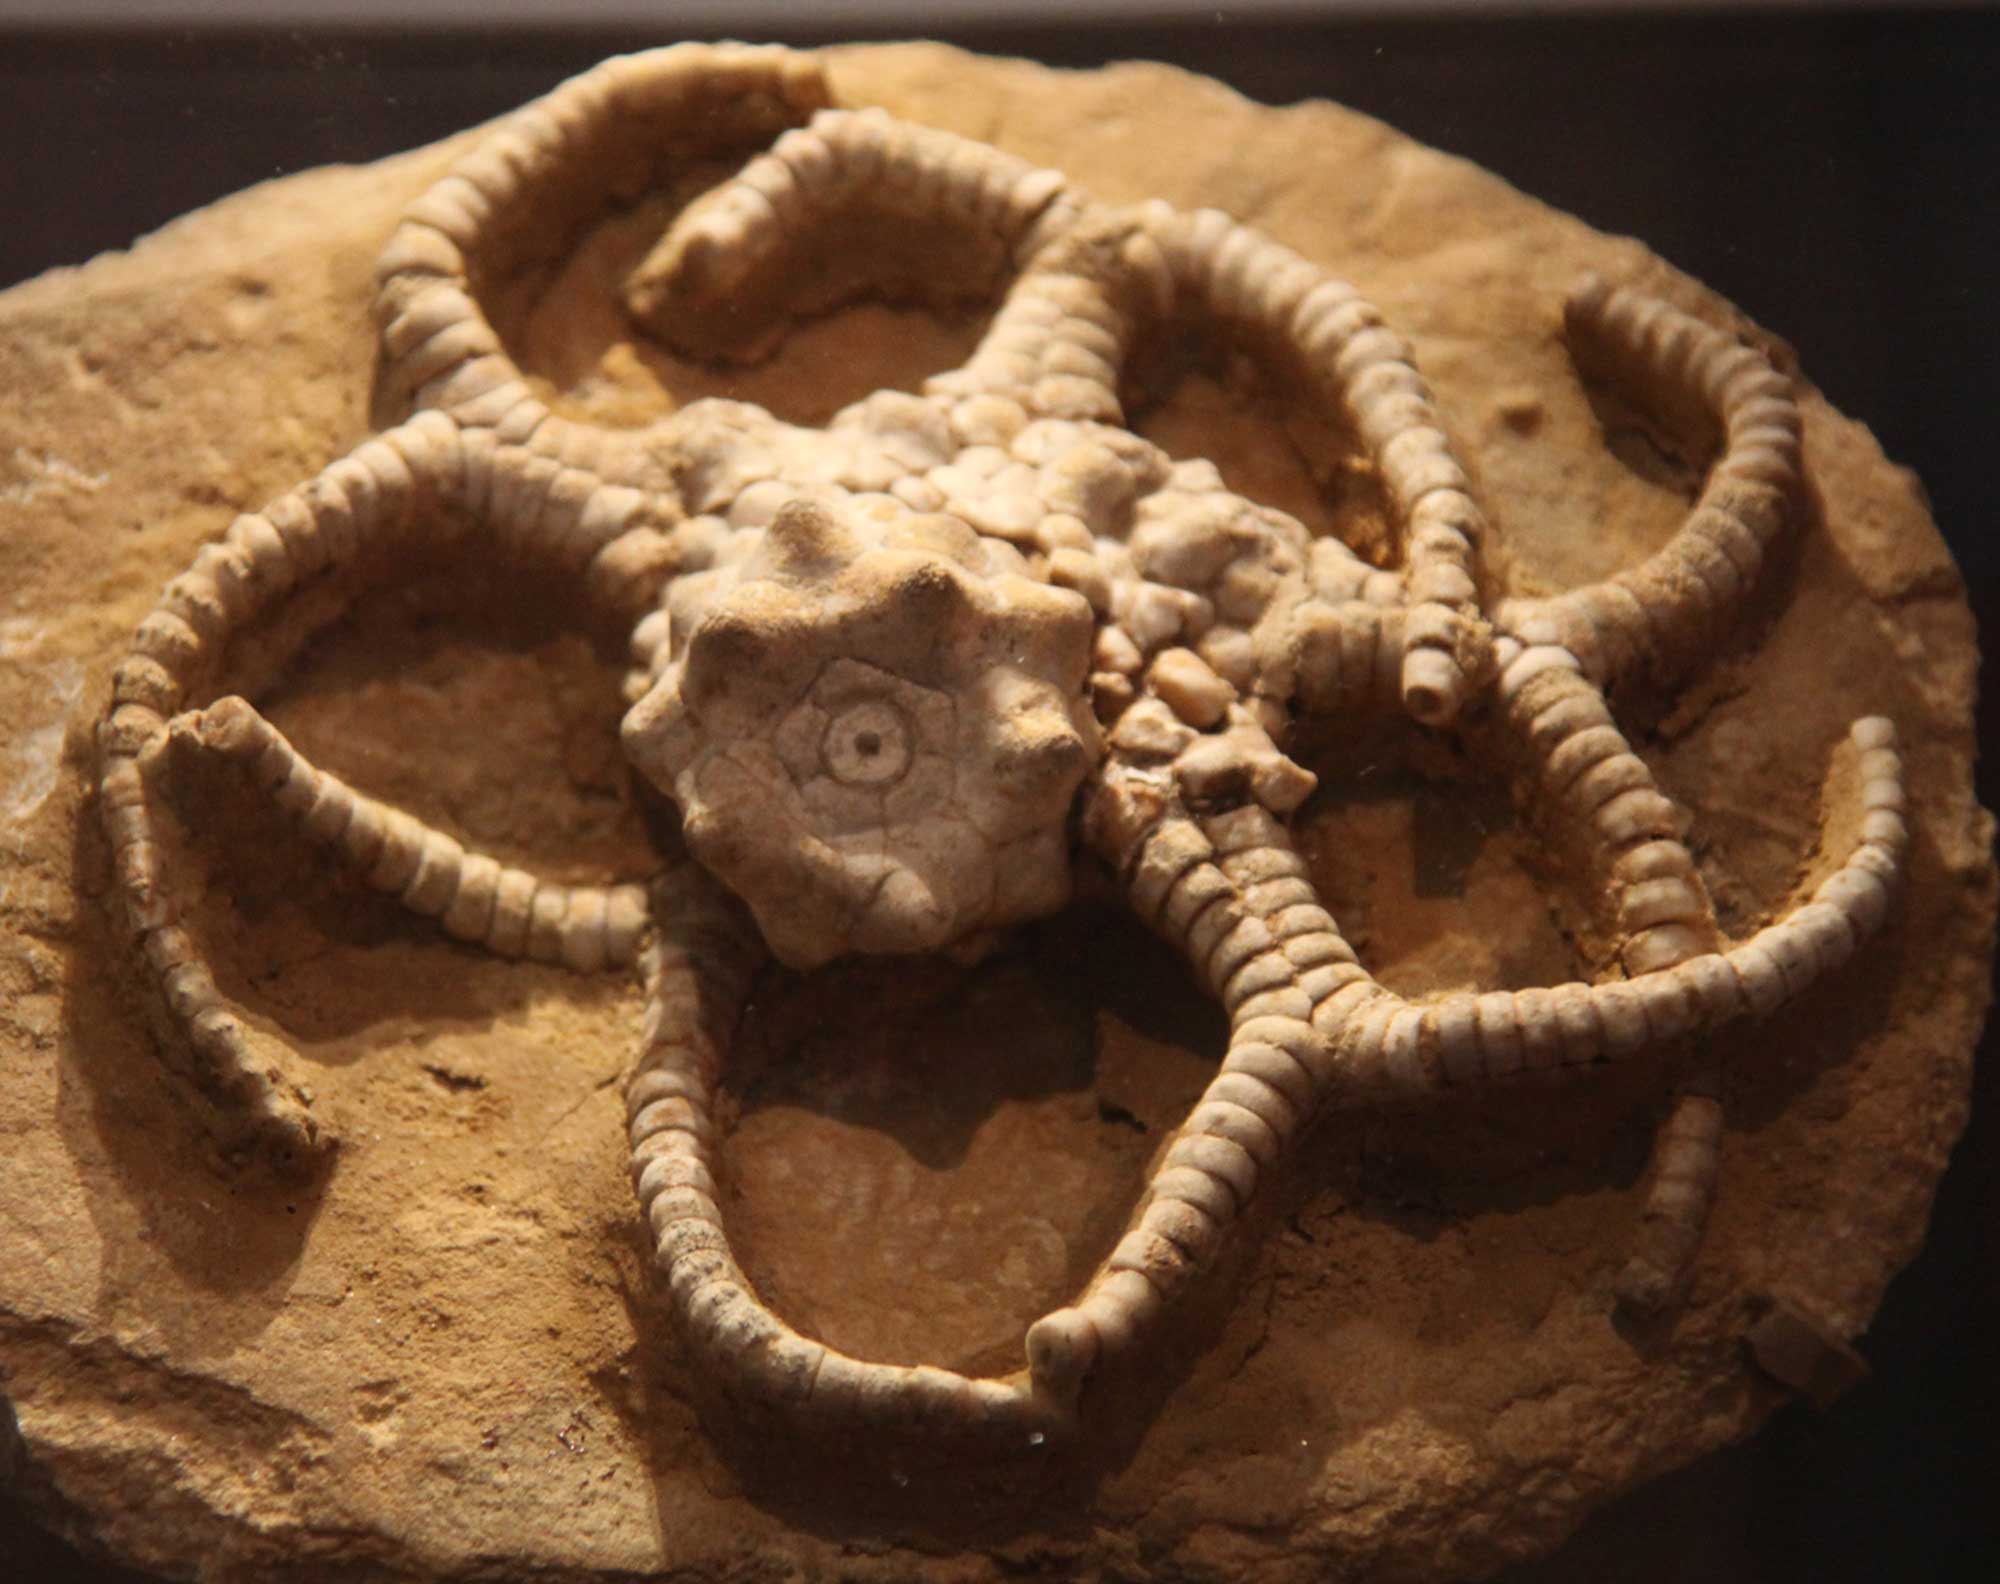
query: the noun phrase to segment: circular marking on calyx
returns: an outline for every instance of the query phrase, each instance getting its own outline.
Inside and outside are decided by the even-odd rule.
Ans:
[[[821,742],[821,760],[828,773],[845,785],[880,786],[902,779],[911,761],[910,733],[900,711],[884,700],[863,700],[840,711],[829,724]]]

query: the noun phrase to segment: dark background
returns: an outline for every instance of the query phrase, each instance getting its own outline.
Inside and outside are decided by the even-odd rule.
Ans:
[[[2000,611],[2000,551],[1989,536],[2000,402],[2000,13],[1974,10],[1510,17],[1498,5],[1469,18],[1030,27],[952,23],[935,34],[976,49],[1083,67],[1135,56],[1189,65],[1268,103],[1330,97],[1476,162],[1605,231],[1634,234],[1794,344],[1811,379],[1923,478],[1987,632]],[[524,102],[607,54],[671,40],[661,30],[374,33],[320,30],[0,33],[0,286],[126,243],[168,219],[256,181],[325,162],[360,163],[437,138]],[[2000,1577],[2000,1190],[2000,1065],[1987,1053],[1973,1123],[1942,1186],[1928,1247],[1895,1284],[1863,1346],[1876,1374],[1826,1415],[1788,1407],[1753,1441],[1708,1457],[1604,1510],[1556,1557],[1506,1574],[1507,1584],[1571,1581],[1993,1580]],[[0,1584],[149,1584],[138,1575],[86,1561],[33,1527],[0,1495]],[[827,35],[766,30],[757,36],[811,45]],[[1996,803],[1991,768],[1980,766],[1981,802]],[[1983,738],[1996,724],[1991,700],[1979,709]]]

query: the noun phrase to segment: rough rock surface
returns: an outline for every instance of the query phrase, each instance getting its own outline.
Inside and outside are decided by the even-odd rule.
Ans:
[[[0,467],[0,721],[0,1385],[19,1431],[0,1464],[63,1527],[149,1569],[201,1579],[771,1577],[1453,1578],[1549,1547],[1605,1497],[1748,1430],[1780,1399],[1740,1340],[1775,1300],[1852,1339],[1920,1238],[1931,1191],[1960,1125],[1992,936],[1990,825],[1970,796],[1973,626],[1916,482],[1808,391],[1807,448],[1818,513],[1750,631],[1667,711],[1627,719],[1667,788],[1698,812],[1692,837],[1726,922],[1740,931],[1788,899],[1819,839],[1821,754],[1852,715],[1879,710],[1902,728],[1916,834],[1912,882],[1889,929],[1833,986],[1721,1042],[1731,1079],[1721,1193],[1687,1310],[1653,1330],[1614,1327],[1609,1302],[1665,1077],[1657,1065],[1454,1109],[1336,1121],[1170,1359],[1077,1454],[1036,1467],[828,1469],[709,1434],[648,1286],[621,1150],[618,1081],[638,1042],[636,987],[477,957],[331,874],[223,783],[202,791],[185,861],[209,876],[205,939],[224,989],[318,1064],[318,1100],[349,1140],[331,1177],[302,1193],[215,1169],[152,1052],[135,980],[100,901],[109,877],[89,804],[90,730],[129,628],[202,540],[370,432],[370,265],[397,212],[447,159],[433,148],[365,169],[317,171],[225,201],[117,254],[0,297],[0,374],[13,442]],[[1161,946],[1087,904],[979,967],[869,963],[769,981],[752,1015],[729,1209],[757,1284],[799,1326],[864,1356],[1001,1368],[1116,1234],[1153,1147],[1185,1112],[1220,1048],[1221,1023]],[[1331,106],[1259,110],[1211,83],[1151,67],[1071,77],[912,46],[838,53],[837,92],[1058,165],[1106,196],[1223,206],[1357,282],[1408,335],[1481,482],[1517,590],[1601,577],[1664,539],[1693,477],[1635,418],[1577,384],[1556,332],[1562,290],[1586,266],[1715,316],[1728,310],[1631,243],[1606,240],[1468,167]],[[566,878],[643,872],[648,850],[618,756],[616,669],[531,590],[482,573],[475,586],[384,593],[314,643],[262,702],[302,749],[371,792]],[[1501,788],[1391,761],[1322,765],[1327,789],[1301,818],[1321,883],[1375,969],[1399,991],[1551,982],[1575,970],[1562,919]],[[801,420],[960,361],[977,327],[874,306],[800,328],[764,366],[723,377],[634,345],[607,286],[658,236],[661,212],[609,223],[522,315],[518,355],[576,410],[609,419],[724,389]],[[1285,411],[1247,370],[1220,359],[1187,372],[1142,422],[1172,452],[1213,456],[1234,486],[1366,543],[1370,512],[1339,437]]]

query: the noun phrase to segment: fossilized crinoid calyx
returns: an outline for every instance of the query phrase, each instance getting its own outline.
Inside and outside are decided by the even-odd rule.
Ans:
[[[1556,593],[1514,588],[1484,553],[1497,534],[1408,343],[1354,287],[1217,210],[1107,209],[1051,170],[878,112],[834,108],[816,63],[780,50],[685,46],[606,63],[499,126],[408,210],[379,265],[385,384],[421,410],[231,526],[169,584],[113,677],[98,802],[126,920],[222,1137],[291,1164],[325,1149],[324,1112],[215,984],[168,860],[162,780],[192,754],[235,762],[309,841],[449,934],[507,957],[643,971],[648,1032],[626,1092],[633,1184],[688,1348],[728,1402],[856,1452],[876,1439],[962,1431],[1028,1450],[1077,1418],[1094,1371],[1137,1352],[1232,1247],[1322,1113],[1573,1075],[1650,1050],[1682,1051],[1616,1301],[1634,1315],[1658,1314],[1692,1289],[1725,1142],[1727,1077],[1707,1032],[1785,1007],[1863,952],[1907,866],[1910,809],[1892,723],[1864,715],[1840,750],[1857,805],[1807,901],[1732,940],[1678,806],[1616,719],[1621,687],[1671,698],[1742,628],[1815,480],[1792,382],[1747,338],[1628,288],[1586,278],[1562,313],[1577,366],[1713,459],[1680,528],[1640,563]],[[796,1330],[768,1306],[731,1250],[721,1156],[729,1051],[769,948],[791,963],[962,945],[1066,901],[1073,852],[1089,850],[1221,1003],[1231,1033],[1202,1096],[1158,1150],[1129,1225],[1070,1299],[1027,1329],[1024,1370],[1000,1377],[858,1359]],[[246,698],[213,696],[239,638],[264,656],[289,620],[323,620],[361,579],[428,576],[450,521],[455,552],[523,559],[632,626],[637,689],[624,732],[631,763],[679,806],[687,841],[646,885],[557,882],[483,852],[311,764]],[[773,145],[675,223],[627,290],[640,321],[703,358],[861,290],[930,301],[985,282],[1001,292],[976,349],[915,392],[878,391],[811,428],[718,396],[615,430],[553,411],[509,354],[482,301],[489,284],[540,279],[581,217],[654,181],[773,135]],[[1429,734],[1413,762],[1492,761],[1579,881],[1591,979],[1410,997],[1377,979],[1328,907],[1289,820],[1316,785],[1292,749],[1373,736],[1406,715]],[[1123,425],[1139,348],[1206,326],[1261,355],[1353,444],[1397,551],[1383,560],[1236,491],[1213,460],[1171,455]],[[924,240],[898,265],[881,222]]]
[[[768,942],[785,961],[804,967],[848,951],[923,951],[1061,907],[1069,893],[1068,811],[1081,778],[1098,753],[1095,722],[1082,698],[1094,623],[1082,597],[1035,582],[996,561],[1008,552],[951,516],[915,514],[884,495],[863,500],[833,489],[807,492],[785,506],[745,557],[676,583],[669,608],[669,648],[652,687],[628,715],[623,732],[632,761],[680,806],[690,850],[749,904]]]

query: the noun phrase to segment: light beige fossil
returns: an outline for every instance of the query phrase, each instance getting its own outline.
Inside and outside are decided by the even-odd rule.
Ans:
[[[405,216],[378,271],[386,384],[417,412],[205,548],[141,627],[100,732],[103,810],[132,932],[160,987],[176,1051],[230,1138],[297,1160],[329,1144],[283,1061],[252,1045],[194,950],[160,845],[158,783],[189,750],[237,761],[312,840],[460,938],[581,967],[642,960],[650,1010],[629,1099],[633,1179],[684,1336],[730,1401],[802,1424],[1040,1438],[1069,1424],[1092,1368],[1145,1342],[1320,1115],[1377,1101],[1581,1071],[1782,1005],[1846,962],[1883,919],[1907,841],[1893,728],[1867,717],[1840,750],[1860,795],[1846,854],[1801,907],[1737,944],[1724,940],[1668,798],[1615,724],[1605,690],[1627,676],[1672,686],[1731,625],[1794,515],[1801,428],[1785,382],[1757,351],[1665,305],[1590,279],[1567,304],[1573,355],[1668,421],[1711,425],[1722,446],[1683,529],[1638,568],[1550,598],[1507,597],[1480,559],[1489,528],[1407,344],[1352,287],[1215,210],[1108,209],[1053,174],[957,137],[827,105],[813,62],[777,49],[682,47],[610,62],[500,123]],[[734,1259],[720,1207],[717,1102],[735,1022],[767,953],[807,966],[853,951],[978,950],[997,930],[1065,903],[1077,830],[1147,923],[1176,943],[1230,1016],[1230,1041],[1215,1078],[1159,1158],[1126,1233],[1074,1300],[1029,1328],[1025,1369],[1000,1380],[862,1361],[801,1335],[768,1309]],[[456,554],[504,554],[565,578],[633,634],[626,755],[679,815],[679,834],[648,889],[555,887],[483,856],[311,768],[241,699],[215,697],[235,641],[300,595],[398,577]],[[817,308],[867,288],[918,296],[1005,289],[978,349],[918,393],[879,392],[810,430],[743,403],[710,398],[636,430],[606,430],[555,414],[511,360],[481,296],[488,278],[555,257],[604,201],[645,191],[665,150],[719,154],[775,139],[772,149],[683,213],[627,284],[628,309],[657,334],[710,356],[764,347],[816,238],[872,215],[955,237],[967,267],[947,281],[864,255],[808,284]],[[1617,952],[1600,982],[1406,1001],[1375,981],[1322,903],[1285,823],[1316,783],[1288,751],[1300,719],[1399,715],[1523,769],[1531,812],[1582,878]],[[1241,339],[1344,425],[1372,469],[1401,549],[1385,567],[1230,489],[1208,462],[1175,460],[1122,427],[1120,376],[1135,346],[1192,318]],[[1622,1297],[1640,1307],[1670,1303],[1699,1244],[1724,1120],[1712,1076],[1695,1070],[1669,1109]]]
[[[421,915],[437,918],[447,933],[502,955],[558,963],[581,972],[633,963],[647,915],[643,887],[572,886],[549,882],[483,854],[469,852],[455,839],[356,791],[310,763],[244,700],[233,696],[169,721],[167,747],[183,744],[236,761],[309,840],[331,849],[370,884]]]

